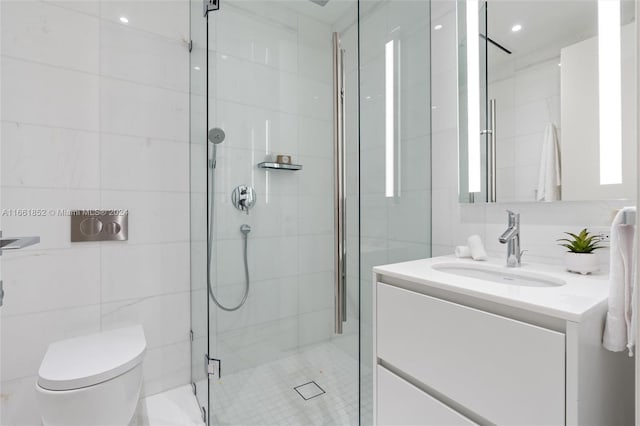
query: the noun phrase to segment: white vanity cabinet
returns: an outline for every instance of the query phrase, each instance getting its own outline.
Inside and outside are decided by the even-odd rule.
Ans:
[[[377,419],[379,425],[436,425],[440,426],[457,425],[473,425],[477,424],[410,383],[379,365],[376,368],[378,388],[378,396]]]
[[[472,412],[478,413],[491,423],[510,425],[528,423],[536,425],[563,424],[564,416],[565,336],[560,333],[392,286],[380,283],[377,287],[377,355],[384,363],[409,374],[416,380],[441,393]]]
[[[600,343],[606,303],[599,303],[577,322],[451,291],[447,291],[446,285],[436,283],[432,286],[422,277],[413,281],[407,276],[400,277],[381,268],[375,269],[374,396],[376,425],[461,425],[484,424],[511,425],[616,425],[633,424],[633,362],[625,353],[613,354],[602,349]]]

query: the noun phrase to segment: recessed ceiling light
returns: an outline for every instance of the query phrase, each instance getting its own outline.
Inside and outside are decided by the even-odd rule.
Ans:
[[[558,63],[558,65],[560,68],[562,64],[560,63]]]
[[[125,23],[125,24],[129,22],[128,18],[124,16],[122,16],[119,18],[120,22]]]
[[[522,25],[518,24],[516,24],[511,28],[512,32],[518,32],[522,29]]]
[[[200,67],[198,66],[194,66],[194,70],[195,70],[199,71],[200,69]]]
[[[439,24],[435,26],[434,29],[435,31],[436,29],[436,31],[441,29],[444,27],[440,24]]]

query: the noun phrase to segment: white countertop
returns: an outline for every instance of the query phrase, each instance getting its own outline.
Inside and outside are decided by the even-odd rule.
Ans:
[[[581,275],[567,272],[562,265],[548,265],[523,262],[520,268],[507,268],[504,259],[493,258],[487,261],[480,262],[469,259],[460,259],[453,256],[442,256],[433,258],[373,267],[374,273],[405,280],[431,287],[530,311],[574,322],[580,322],[585,314],[602,303],[606,303],[609,293],[608,274]],[[436,270],[432,266],[441,263],[451,264],[456,263],[480,266],[484,265],[496,268],[504,268],[504,272],[543,274],[566,282],[564,286],[550,287],[530,287],[505,284],[451,274],[447,272]]]

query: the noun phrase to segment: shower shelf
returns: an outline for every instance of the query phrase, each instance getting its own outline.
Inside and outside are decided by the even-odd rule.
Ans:
[[[301,170],[303,166],[302,165],[294,164],[285,164],[273,162],[263,162],[258,164],[258,168],[266,169],[283,170],[287,170],[294,171]]]

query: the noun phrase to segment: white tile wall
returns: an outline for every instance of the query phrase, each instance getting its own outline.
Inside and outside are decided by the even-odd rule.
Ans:
[[[111,133],[155,138],[183,142],[188,140],[188,88],[181,92],[143,85],[144,82],[133,82],[102,77],[100,81],[100,118],[101,130],[106,133]],[[184,56],[183,62],[187,63],[187,56]],[[184,53],[188,53],[185,47]],[[185,76],[184,81],[188,81]]]
[[[185,40],[167,39],[117,23],[103,21],[100,34],[100,61],[102,74],[112,77],[135,82],[144,82],[148,85],[184,92],[183,82],[188,78],[189,69],[185,65]]]
[[[7,1],[4,6],[2,26],[4,34],[2,47],[4,55],[95,74],[99,68],[99,51],[96,47],[100,36],[100,30],[98,17],[89,16],[50,4],[41,4],[31,1]],[[82,37],[77,36],[82,33]],[[73,49],[68,48],[73,45]]]
[[[478,233],[483,239],[490,255],[505,256],[506,247],[498,243],[497,238],[506,228],[507,217],[504,209],[513,209],[521,214],[522,247],[526,251],[523,261],[541,261],[547,263],[560,263],[563,250],[555,241],[566,231],[578,231],[583,227],[606,229],[610,224],[612,211],[629,203],[624,201],[565,202],[551,203],[516,202],[493,204],[462,204],[458,203],[457,172],[457,67],[455,54],[456,48],[456,26],[455,3],[437,0],[432,3],[432,10],[437,11],[432,18],[432,27],[438,24],[444,25],[440,31],[432,31],[433,103],[438,108],[433,111],[432,121],[434,131],[432,136],[433,220],[433,256],[452,254],[455,246],[466,244],[467,236]],[[514,82],[506,82],[518,86],[517,93],[521,108],[517,109],[514,128],[502,130],[520,135],[519,145],[534,144],[540,123],[555,119],[557,113],[545,100],[554,100],[557,83],[557,61],[539,65],[543,73],[543,78],[534,80],[526,73],[519,74]],[[513,190],[515,194],[531,191],[532,173],[538,166],[529,166],[525,157],[536,157],[537,147],[530,147],[531,151],[525,154],[525,148],[521,146],[506,152],[506,156],[520,162],[517,173],[525,178],[515,180]],[[608,252],[602,249],[599,254],[604,265],[608,264]],[[503,119],[507,124],[512,120]]]
[[[36,256],[27,254],[7,256],[3,261],[3,270],[4,284],[11,298],[12,303],[6,303],[3,307],[3,316],[22,315],[99,304],[101,284],[100,275],[100,247],[82,248],[75,247],[67,249],[55,249],[42,252],[40,256]]]
[[[182,41],[189,40],[189,13],[188,2],[183,0],[166,0],[161,2],[153,3],[153,13],[150,13],[148,2],[144,1],[120,0],[99,0],[100,8],[100,15],[103,20],[110,20],[119,23],[120,16],[125,16],[129,19],[128,27],[130,27],[176,41]]]
[[[2,127],[2,139],[14,142],[3,146],[2,153],[3,185],[14,187],[36,187],[90,189],[94,190],[100,187],[100,169],[99,165],[100,137],[98,133],[85,131],[25,124],[14,122],[5,122]],[[77,161],[80,157],[84,161]]]
[[[535,201],[540,159],[545,128],[548,123],[554,124],[560,133],[560,76],[559,57],[521,69],[515,70],[512,75],[489,84],[489,98],[495,99],[498,119],[497,148],[499,169],[497,173],[500,191],[497,200],[502,202],[525,201]]]
[[[150,14],[148,2],[99,0],[75,1],[7,1],[0,2],[1,27],[1,191],[0,202],[2,209],[29,208],[60,209],[129,208],[130,237],[128,242],[105,243],[69,243],[70,219],[61,215],[3,217],[3,231],[8,235],[41,235],[41,243],[33,249],[2,255],[6,302],[2,309],[0,373],[2,390],[0,423],[4,425],[38,424],[39,418],[34,390],[38,367],[49,342],[135,323],[143,323],[149,347],[144,366],[144,394],[154,394],[190,381],[189,344],[189,162],[188,125],[189,59],[185,41],[189,39],[188,1],[184,0],[156,1]],[[118,21],[121,15],[130,19],[127,26]]]
[[[3,56],[3,82],[2,105],[3,121],[31,124],[50,127],[94,131],[99,131],[99,101],[100,77],[97,75],[19,59]],[[3,18],[8,14],[3,13]]]
[[[43,0],[52,5],[56,5],[72,10],[82,12],[88,15],[99,16],[100,12],[100,0],[86,0],[81,2],[73,0]]]

